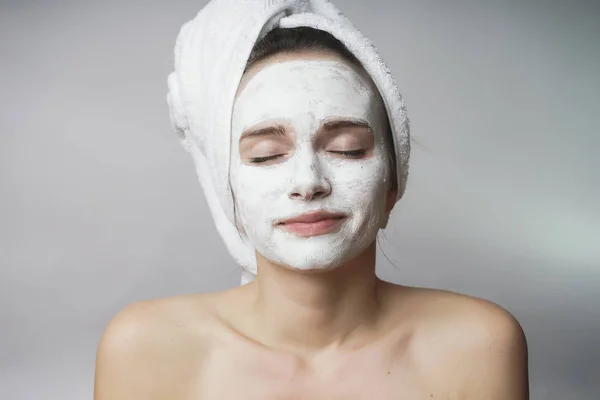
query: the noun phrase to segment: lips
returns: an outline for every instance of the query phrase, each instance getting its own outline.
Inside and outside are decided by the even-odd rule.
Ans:
[[[346,218],[346,215],[339,213],[333,213],[322,211],[313,211],[302,214],[298,216],[280,221],[277,226],[284,230],[302,237],[308,237],[322,235],[333,232],[339,228]]]

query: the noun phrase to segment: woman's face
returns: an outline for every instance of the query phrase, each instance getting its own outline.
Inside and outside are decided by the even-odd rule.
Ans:
[[[387,125],[385,108],[376,87],[365,74],[343,60],[331,57],[295,58],[285,57],[263,63],[246,76],[237,94],[232,117],[232,143],[230,177],[236,203],[237,216],[247,237],[261,255],[271,261],[294,269],[305,270],[334,268],[361,253],[372,244],[390,208],[389,199],[396,196],[388,193],[390,171],[388,154],[383,136]],[[283,221],[303,215],[313,217],[313,223]],[[331,213],[315,217],[314,212]]]

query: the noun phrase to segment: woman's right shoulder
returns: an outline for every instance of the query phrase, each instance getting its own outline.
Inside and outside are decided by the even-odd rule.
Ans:
[[[165,333],[194,334],[200,334],[216,322],[218,298],[223,295],[220,291],[214,293],[194,294],[137,301],[128,305],[119,311],[112,317],[103,331],[101,341],[108,340],[123,340],[129,343],[135,339],[142,339],[141,333],[147,338],[153,332],[159,336]]]
[[[205,358],[210,346],[210,338],[214,336],[215,329],[221,329],[217,309],[222,292],[206,293],[139,301],[129,304],[114,315],[103,330],[97,349],[94,398],[98,400],[128,398],[156,398],[155,394],[161,392],[173,393],[181,382],[177,382],[177,378],[182,371],[191,370],[196,367],[198,362]]]

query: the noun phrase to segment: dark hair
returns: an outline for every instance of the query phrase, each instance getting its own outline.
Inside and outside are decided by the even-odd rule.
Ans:
[[[249,56],[246,66],[244,70],[244,74],[256,64],[278,54],[285,53],[319,52],[328,53],[335,53],[353,65],[364,71],[363,65],[351,51],[340,41],[331,34],[327,32],[308,27],[296,27],[294,28],[274,28],[255,44]],[[384,136],[388,150],[390,163],[391,187],[397,189],[396,158],[390,125],[388,119],[386,132],[384,132]],[[239,233],[241,227],[237,224],[237,218],[235,210],[235,196],[234,199],[234,215]]]
[[[354,65],[362,68],[361,62],[347,49],[345,45],[332,35],[327,32],[308,27],[296,27],[294,28],[275,28],[268,33],[263,39],[257,42],[252,50],[246,65],[244,73],[257,63],[279,53],[294,53],[306,51],[317,52],[333,52],[342,57]]]

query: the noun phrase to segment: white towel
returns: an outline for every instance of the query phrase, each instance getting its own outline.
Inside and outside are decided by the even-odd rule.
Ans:
[[[393,137],[397,164],[398,200],[402,197],[406,186],[410,148],[409,125],[404,102],[395,82],[376,49],[331,2],[324,0],[212,0],[194,18],[182,26],[175,47],[175,70],[169,75],[167,100],[172,124],[179,134],[183,147],[193,156],[198,176],[219,233],[236,262],[244,268],[242,284],[251,281],[256,273],[256,261],[254,249],[251,244],[243,241],[234,224],[233,200],[229,183],[230,139],[231,118],[235,95],[253,45],[274,28],[310,27],[328,32],[342,42],[360,61],[380,91],[388,113]]]

